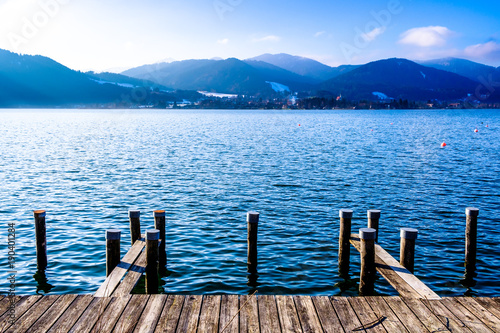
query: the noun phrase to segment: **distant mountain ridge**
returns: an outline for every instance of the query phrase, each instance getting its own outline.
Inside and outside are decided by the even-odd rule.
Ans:
[[[485,65],[467,60],[463,59],[453,58],[444,58],[442,59],[431,60],[425,61],[419,61],[418,63],[425,66],[447,71],[466,77],[477,82],[481,82],[481,78],[487,78],[492,74],[496,80],[500,79],[500,73],[499,69],[494,67]]]

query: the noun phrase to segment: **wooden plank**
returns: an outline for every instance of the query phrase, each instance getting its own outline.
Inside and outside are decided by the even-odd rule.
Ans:
[[[399,319],[401,323],[405,326],[407,330],[413,333],[425,333],[429,332],[425,326],[421,323],[419,319],[412,311],[403,301],[400,297],[389,297],[385,296],[383,298],[389,306]]]
[[[310,296],[293,296],[293,297],[303,332],[323,332],[320,321],[317,314],[315,309],[314,304]]]
[[[367,331],[374,332],[378,332],[385,333],[386,331],[382,323],[382,319],[383,317],[376,315],[370,306],[363,297],[351,297],[347,299],[353,309],[361,323],[360,327],[356,330],[361,330],[361,327]]]
[[[125,296],[130,294],[137,284],[139,280],[142,276],[146,269],[146,251],[142,251],[138,258],[130,268],[126,276],[112,294],[113,297],[120,297]]]
[[[90,332],[111,332],[116,325],[118,320],[129,302],[131,298],[131,295],[123,297],[113,298],[106,309],[102,314]]]
[[[91,302],[76,322],[71,328],[69,332],[80,333],[90,332],[97,321],[106,309],[110,302],[111,302],[112,298],[93,298]]]
[[[148,303],[149,295],[141,294],[143,295],[133,295],[123,311],[121,315],[118,320],[114,330],[117,332],[133,332],[146,305]]]
[[[495,332],[500,332],[500,319],[491,313],[477,302],[471,297],[456,297],[454,298],[470,311],[479,319],[486,325]]]
[[[500,303],[491,298],[481,297],[480,297],[473,298],[486,309],[498,318],[500,319]]]
[[[388,332],[409,332],[405,327],[400,321],[394,312],[385,301],[383,298],[374,296],[369,296],[364,298],[372,309],[377,317],[377,318],[384,317],[382,324]]]
[[[177,327],[176,332],[196,332],[203,297],[199,295],[191,295],[185,297],[184,304],[182,310]]]
[[[93,295],[79,295],[74,301],[58,319],[54,324],[48,331],[50,333],[63,333],[68,332],[77,321],[85,310],[89,305],[93,299]]]
[[[358,328],[361,327],[361,323],[346,297],[331,297],[330,300],[333,307],[338,316],[340,322],[345,332],[350,332],[356,330],[356,332],[365,332],[364,328],[363,330]]]
[[[249,296],[251,295],[242,295],[240,298],[240,304],[241,310],[239,315],[240,323],[240,332],[260,332],[258,312],[257,299],[255,295]]]
[[[271,295],[259,295],[257,298],[259,314],[260,330],[261,332],[266,333],[281,332],[280,324],[279,319],[275,296]]]
[[[494,332],[486,326],[477,318],[466,308],[459,302],[455,299],[451,298],[443,298],[441,303],[446,306],[447,309],[451,312],[463,323],[473,332]]]
[[[219,320],[221,301],[221,296],[211,295],[207,295],[203,297],[203,301],[200,316],[198,330],[200,332],[210,332],[217,333],[219,329],[218,324],[219,324]]]
[[[169,295],[166,301],[161,315],[156,328],[155,332],[175,332],[184,303],[186,297],[178,295]]]
[[[412,290],[414,291],[413,297],[428,299],[439,299],[439,296],[404,267],[379,245],[375,243],[375,250],[376,254],[375,259],[377,271],[400,293],[400,288],[403,292],[402,296],[411,297],[407,293]],[[350,241],[353,246],[360,252],[360,245],[359,236],[356,234],[352,234]],[[393,271],[410,287],[408,288],[403,286],[400,281],[392,281],[393,274],[388,274],[389,269]]]
[[[469,333],[471,332],[464,323],[463,323],[451,312],[441,303],[441,300],[425,300],[421,299],[420,301],[436,315],[439,320],[445,325],[447,329],[453,332],[461,333],[461,332],[465,333]]]
[[[29,307],[23,315],[18,317],[15,323],[11,327],[4,331],[9,333],[12,332],[24,332],[28,330],[46,311],[61,295],[49,295],[43,297],[34,305]]]
[[[332,305],[332,304],[327,296],[312,296],[311,298],[313,302],[324,332],[327,333],[333,333],[344,332],[342,325]]]
[[[15,304],[21,300],[21,296],[0,296],[2,299],[2,301],[0,305],[0,318],[3,318],[4,314],[6,319],[6,321],[9,314],[5,313],[10,309],[10,304]],[[0,332],[2,332],[2,324],[0,324]],[[0,323],[2,322],[0,319]]]
[[[223,295],[221,298],[220,321],[219,326],[219,332],[222,332],[223,329],[225,333],[235,333],[239,332],[239,317],[238,313],[239,307],[239,299],[238,295]]]
[[[32,333],[38,333],[47,332],[72,303],[76,299],[77,295],[61,295],[39,319],[35,322],[33,326],[26,331]]]
[[[301,332],[301,327],[300,322],[295,305],[294,301],[292,296],[277,295],[275,296],[277,304],[278,311],[282,332]]]
[[[131,248],[123,258],[122,260],[106,279],[94,295],[96,297],[106,297],[111,296],[120,283],[122,279],[128,271],[133,265],[142,252],[145,246],[145,242],[143,238],[137,241],[136,241]]]
[[[437,316],[425,306],[423,304],[419,299],[411,298],[401,298],[405,303],[413,312],[419,319],[426,328],[431,332],[440,331],[438,332],[449,331],[449,330],[437,317]]]
[[[21,316],[31,307],[40,300],[41,300],[42,296],[22,296],[15,304],[15,319],[17,320]],[[3,332],[11,326],[8,320],[10,316],[10,312],[5,312],[0,318],[0,332]]]
[[[145,308],[135,328],[134,332],[141,333],[152,333],[154,332],[167,299],[168,295],[150,295],[149,299]]]

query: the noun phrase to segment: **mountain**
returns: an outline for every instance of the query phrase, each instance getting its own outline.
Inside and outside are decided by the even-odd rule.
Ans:
[[[252,58],[246,60],[251,61],[259,61],[268,63],[305,77],[309,77],[318,81],[324,81],[330,79],[354,69],[358,67],[353,65],[345,65],[337,67],[331,67],[314,60],[307,58],[282,53],[280,54],[265,54]]]
[[[136,78],[150,80],[157,83],[177,89],[183,89],[245,95],[258,95],[267,96],[275,94],[271,82],[275,82],[281,85],[289,86],[291,90],[302,90],[311,88],[317,81],[289,72],[283,69],[266,63],[255,61],[243,61],[233,58],[223,60],[189,60],[142,66],[125,71],[121,74]]]
[[[86,72],[85,74],[97,82],[101,84],[107,83],[129,88],[148,87],[154,90],[154,89],[166,91],[172,91],[173,89],[167,87],[148,80],[138,79],[123,75],[109,72],[96,73],[94,72]]]
[[[499,72],[497,68],[470,61],[469,60],[453,58],[446,58],[440,59],[424,61],[417,62],[420,64],[425,66],[447,71],[466,77],[479,83],[482,77],[487,79],[490,75],[497,76]]]
[[[371,100],[386,96],[397,99],[421,100],[438,99],[443,99],[447,100],[465,98],[469,94],[473,94],[477,86],[476,82],[457,74],[420,65],[414,62],[404,59],[393,58],[369,63],[321,84],[319,88],[336,96],[341,95],[347,99],[356,100],[366,99]]]
[[[92,80],[83,73],[74,71],[60,64],[49,58],[38,56],[21,55],[0,49],[0,107],[39,106],[59,106],[72,104],[105,103],[119,100],[121,95],[128,92],[127,88],[106,84],[100,84]]]

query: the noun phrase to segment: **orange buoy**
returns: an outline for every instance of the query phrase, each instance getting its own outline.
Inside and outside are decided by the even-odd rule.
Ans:
[[[474,131],[476,134],[478,131],[477,127]]]
[[[301,125],[302,124],[298,124],[299,128]]]
[[[441,144],[441,147],[446,147],[447,144],[444,142]]]

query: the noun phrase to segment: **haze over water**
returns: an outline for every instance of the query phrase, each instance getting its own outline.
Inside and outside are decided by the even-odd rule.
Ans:
[[[93,293],[105,279],[105,229],[116,228],[122,230],[122,256],[131,247],[127,213],[130,208],[142,210],[142,231],[153,226],[152,211],[159,208],[167,210],[167,242],[168,274],[163,280],[165,292],[176,294],[227,293],[246,294],[258,289],[260,294],[357,295],[356,282],[359,276],[359,254],[352,249],[351,281],[346,283],[338,277],[337,266],[339,208],[354,209],[353,231],[366,226],[366,210],[382,209],[379,243],[395,257],[399,258],[399,227],[413,227],[419,229],[415,274],[441,296],[458,295],[499,296],[498,269],[500,265],[499,227],[500,167],[500,114],[493,110],[298,111],[52,110],[0,110],[0,144],[2,148],[0,212],[3,223],[16,222],[17,294],[54,293]],[[469,289],[463,285],[465,236],[465,207],[480,208],[477,283]],[[249,281],[246,270],[246,211],[260,211],[258,279]],[[45,278],[36,275],[33,209],[47,209],[48,266]],[[392,295],[396,292],[380,277],[376,284],[377,294]],[[8,290],[7,272],[0,272],[0,290]],[[0,266],[7,267],[7,251],[4,246],[0,250]],[[0,228],[0,238],[6,240],[7,228]]]

